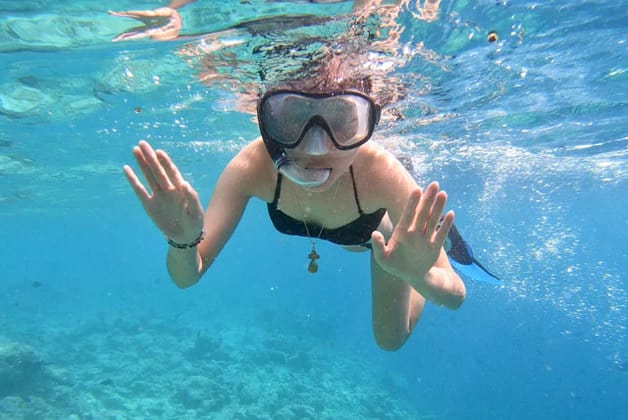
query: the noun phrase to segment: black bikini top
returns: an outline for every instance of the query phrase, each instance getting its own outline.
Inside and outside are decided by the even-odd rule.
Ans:
[[[311,236],[316,237],[320,231],[320,238],[341,245],[360,245],[367,246],[370,240],[372,231],[376,230],[386,212],[386,208],[381,208],[372,213],[364,213],[360,205],[357,193],[353,171],[351,166],[350,171],[357,208],[359,217],[347,224],[334,229],[330,229],[324,228],[318,224],[308,223],[310,234],[309,236],[303,221],[294,218],[284,213],[278,209],[278,202],[281,190],[282,176],[280,172],[278,175],[273,201],[267,204],[269,215],[273,224],[278,231],[285,234],[307,237]]]

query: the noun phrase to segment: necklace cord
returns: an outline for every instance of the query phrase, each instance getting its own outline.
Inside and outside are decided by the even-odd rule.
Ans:
[[[318,265],[317,260],[321,257],[316,251],[316,241],[321,238],[322,233],[325,228],[325,224],[321,222],[321,227],[318,234],[317,238],[312,238],[306,219],[308,218],[304,214],[303,223],[309,240],[310,240],[312,247],[308,257],[310,261],[308,265],[308,272],[312,273],[316,273],[318,270]],[[341,179],[338,179],[334,191],[331,202],[335,202],[335,198],[340,184]],[[298,206],[301,207],[299,200],[295,196]]]

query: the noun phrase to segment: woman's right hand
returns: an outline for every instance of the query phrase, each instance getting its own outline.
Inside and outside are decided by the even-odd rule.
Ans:
[[[170,7],[164,7],[152,10],[113,11],[109,11],[109,14],[113,16],[132,18],[141,21],[144,25],[132,28],[118,35],[112,40],[113,42],[124,41],[149,37],[155,40],[169,40],[177,38],[182,27],[182,21],[178,12]]]
[[[150,194],[129,165],[124,165],[124,171],[129,183],[142,203],[146,212],[165,236],[177,243],[185,244],[190,243],[197,239],[203,227],[203,209],[197,193],[183,177],[168,155],[162,150],[155,151],[146,141],[140,141],[138,145],[134,147],[133,153],[151,192]]]

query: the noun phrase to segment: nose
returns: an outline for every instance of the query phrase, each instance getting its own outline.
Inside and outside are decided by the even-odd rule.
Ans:
[[[312,155],[323,155],[329,153],[333,149],[333,145],[327,133],[323,128],[316,124],[315,124],[308,129],[308,130],[305,134],[300,146],[301,146],[303,152]]]

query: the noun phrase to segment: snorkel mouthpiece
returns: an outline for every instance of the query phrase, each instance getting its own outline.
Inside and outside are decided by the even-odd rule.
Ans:
[[[331,170],[329,169],[323,169],[303,168],[297,165],[285,154],[274,160],[274,164],[278,171],[296,184],[305,187],[315,187],[324,184],[330,176]]]
[[[319,186],[325,183],[331,174],[331,169],[323,169],[303,168],[299,166],[286,154],[285,149],[274,142],[268,140],[262,135],[265,145],[274,165],[280,173],[291,181],[300,186],[307,187],[314,187]]]

